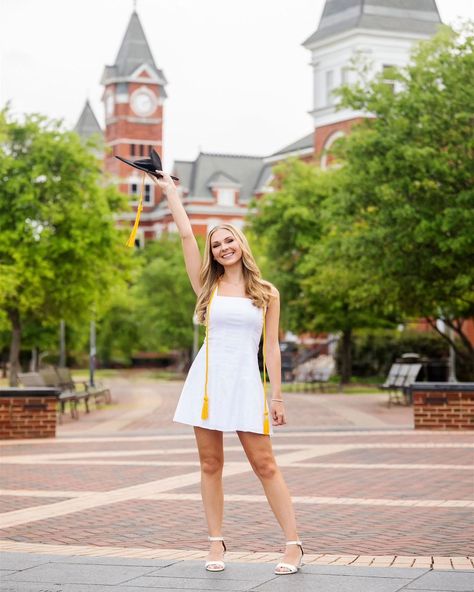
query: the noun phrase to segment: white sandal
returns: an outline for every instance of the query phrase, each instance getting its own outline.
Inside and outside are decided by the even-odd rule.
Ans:
[[[225,565],[224,561],[220,560],[210,560],[205,562],[205,567],[207,571],[217,572],[225,570]],[[224,555],[227,549],[225,544],[223,536],[214,537],[208,536],[208,541],[222,541],[224,549]],[[212,568],[211,566],[215,566],[217,568]]]
[[[277,575],[283,575],[296,573],[304,564],[302,560],[304,555],[304,552],[301,541],[297,540],[298,541],[290,541],[286,542],[286,545],[297,545],[300,547],[302,554],[299,563],[296,565],[290,564],[285,562],[281,562],[276,565],[274,573]],[[280,568],[284,568],[289,571],[276,571]]]

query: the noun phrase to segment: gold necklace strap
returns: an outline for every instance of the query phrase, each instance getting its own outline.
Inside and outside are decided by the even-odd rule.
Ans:
[[[209,352],[209,338],[210,322],[209,324],[211,302],[217,290],[217,284],[211,295],[209,301],[206,312],[206,333],[205,368],[205,377],[204,396],[202,410],[201,415],[201,419],[208,419],[209,411],[208,383]]]
[[[266,306],[262,309],[263,313],[263,375],[264,397],[264,409],[263,432],[265,435],[269,435],[270,431],[269,426],[269,415],[267,402],[266,387],[266,330],[265,326],[266,322]]]

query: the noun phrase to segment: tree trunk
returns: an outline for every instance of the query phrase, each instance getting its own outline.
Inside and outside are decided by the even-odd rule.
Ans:
[[[16,310],[9,310],[8,315],[11,323],[12,335],[11,340],[9,361],[10,363],[10,371],[9,384],[14,387],[18,386],[18,374],[21,369],[19,360],[21,343],[21,324],[19,311],[15,309]]]
[[[352,375],[352,356],[351,352],[352,338],[352,328],[343,330],[342,336],[341,357],[341,383],[345,384],[349,383]]]

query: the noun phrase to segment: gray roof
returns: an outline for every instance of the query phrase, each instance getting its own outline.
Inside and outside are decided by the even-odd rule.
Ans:
[[[181,187],[187,191],[189,191],[190,187],[194,161],[182,161],[174,161],[173,165],[172,174],[179,178]]]
[[[324,8],[318,28],[302,45],[309,46],[314,42],[353,29],[368,29],[382,31],[405,32],[430,36],[436,32],[437,27],[441,22],[435,0],[326,0]]]
[[[219,179],[226,182],[234,182],[241,185],[240,194],[240,199],[244,201],[251,198],[263,165],[263,157],[253,156],[207,153],[201,152],[195,161],[175,161],[173,170],[180,179],[181,185],[188,190],[190,197],[213,197],[209,185]]]
[[[271,180],[273,176],[273,166],[278,163],[272,162],[273,163],[268,163],[263,166],[261,170],[255,186],[253,191],[258,194],[263,193],[268,186],[268,184]]]
[[[313,148],[314,144],[314,132],[312,132],[275,152],[270,156],[276,156],[282,154],[293,152],[299,152],[297,151]]]
[[[88,100],[87,100],[80,116],[74,128],[74,131],[79,134],[82,139],[86,140],[93,135],[98,134],[103,138],[103,132],[97,119]]]
[[[133,11],[115,61],[114,65],[105,67],[102,80],[121,78],[128,78],[139,66],[147,64],[166,85],[166,79],[163,73],[156,65],[137,12]]]

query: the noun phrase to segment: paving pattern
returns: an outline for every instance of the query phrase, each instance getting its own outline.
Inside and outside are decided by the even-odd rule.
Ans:
[[[296,416],[313,414],[313,427],[288,425],[276,431],[271,443],[294,501],[300,537],[304,542],[307,565],[339,565],[474,570],[474,532],[474,436],[466,432],[413,431],[409,423],[411,410],[394,408],[398,425],[389,416],[381,398],[362,398],[358,409],[356,397],[340,412],[344,398],[335,394],[335,409],[329,409],[330,395],[287,394],[288,408],[298,404]],[[192,428],[170,424],[180,386],[140,384],[136,389],[131,386],[133,404],[95,412],[77,422],[65,422],[56,440],[0,441],[3,464],[0,487],[0,548],[7,552],[158,559],[203,559],[207,553],[207,533],[200,494],[200,470]],[[236,434],[224,434],[225,464],[224,474],[225,514],[223,531],[229,551],[227,561],[273,562],[282,557],[284,538],[266,500],[262,486],[251,469]],[[120,384],[113,390],[125,397],[126,385]],[[340,425],[333,427],[339,413]]]

